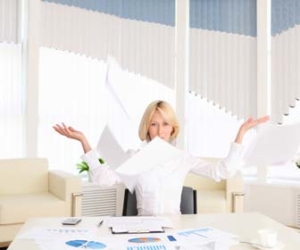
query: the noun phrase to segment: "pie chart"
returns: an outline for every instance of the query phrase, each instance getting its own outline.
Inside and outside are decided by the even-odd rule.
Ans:
[[[67,245],[71,247],[77,248],[92,249],[105,249],[106,247],[106,245],[102,243],[94,241],[80,240],[70,240],[72,241],[67,241],[66,244]]]
[[[133,238],[128,240],[128,242],[135,243],[146,243],[157,242],[161,240],[160,238],[150,237],[140,237],[136,238]]]

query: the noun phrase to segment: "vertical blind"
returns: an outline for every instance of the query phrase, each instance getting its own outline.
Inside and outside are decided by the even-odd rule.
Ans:
[[[84,132],[94,148],[105,125],[109,125],[124,150],[133,145],[135,149],[140,143],[137,134],[137,127],[145,107],[149,102],[155,99],[164,99],[174,104],[174,95],[171,90],[174,84],[174,25],[175,1],[168,0],[158,1],[99,1],[95,0],[85,1],[41,1],[40,7],[41,15],[40,59],[39,102],[39,155],[47,155],[53,167],[57,166],[72,171],[81,154],[82,150],[79,144],[61,137],[54,132],[51,125],[62,122]],[[112,68],[107,65],[109,55],[121,65],[120,69]],[[158,81],[164,84],[158,87]],[[124,115],[124,109],[130,116]],[[109,89],[105,86],[109,81]]]
[[[22,79],[23,72],[22,65],[22,46],[20,36],[22,27],[20,22],[22,14],[20,1],[16,0],[0,0],[0,136],[1,140],[0,149],[0,158],[19,157],[24,156],[25,152],[25,89],[25,85]]]
[[[135,72],[160,82],[170,87],[174,87],[174,55],[175,31],[174,27],[175,23],[175,0],[156,0],[148,1],[126,0],[79,1],[75,0],[43,0],[41,7],[42,14],[41,27],[42,36],[41,44],[44,46],[62,50],[66,50],[95,58],[106,60],[108,54],[115,57],[122,66],[130,71]]]
[[[300,99],[300,52],[299,48],[300,40],[300,1],[296,0],[272,0],[271,21],[272,44],[271,42],[272,59],[272,114],[274,122],[282,123],[283,119],[283,115],[289,115],[291,111],[289,109],[294,107]]]
[[[174,84],[175,30],[175,0],[158,0],[146,1],[126,0],[108,1],[43,0],[41,25],[42,37],[41,44],[47,47],[69,51],[105,60],[108,55],[112,55],[120,62],[122,66],[130,71],[135,72],[173,88]],[[212,102],[240,119],[250,116],[256,116],[256,0],[233,1],[229,0],[190,0],[190,91]]]
[[[15,43],[19,42],[19,20],[21,19],[19,13],[19,7],[21,6],[20,1],[22,0],[0,0],[0,42]]]
[[[195,93],[200,97],[206,99],[240,119],[250,116],[256,116],[256,40],[256,0],[230,1],[232,0],[190,0],[190,91]]]

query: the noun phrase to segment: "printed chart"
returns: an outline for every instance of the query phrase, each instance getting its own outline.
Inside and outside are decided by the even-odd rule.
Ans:
[[[165,245],[161,244],[154,244],[157,242],[161,241],[161,239],[157,237],[138,237],[134,238],[128,239],[128,242],[133,244],[127,246],[126,249],[127,250],[166,250],[167,248]]]
[[[66,244],[67,245],[71,247],[77,248],[92,249],[105,249],[106,247],[106,245],[102,243],[94,241],[80,240],[70,240],[72,241],[67,241]]]
[[[167,250],[167,247],[164,245],[161,244],[157,245],[147,245],[131,246],[127,246],[126,250]]]
[[[135,243],[149,243],[161,241],[161,239],[160,238],[152,237],[140,237],[136,238],[133,238],[128,240],[128,242]]]

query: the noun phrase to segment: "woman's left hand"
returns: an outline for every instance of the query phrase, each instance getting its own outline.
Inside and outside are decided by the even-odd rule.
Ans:
[[[255,119],[251,117],[246,120],[240,127],[235,140],[235,143],[239,143],[241,144],[243,140],[243,138],[246,132],[251,129],[258,125],[266,122],[269,121],[269,116],[265,116],[257,119]]]

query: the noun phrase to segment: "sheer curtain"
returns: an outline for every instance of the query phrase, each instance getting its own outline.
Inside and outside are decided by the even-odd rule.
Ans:
[[[25,87],[22,80],[22,49],[21,44],[14,44],[0,43],[0,116],[0,133],[1,141],[0,152],[1,158],[12,158],[25,156]]]
[[[22,19],[21,1],[13,0],[1,0],[0,3],[0,82],[0,136],[1,140],[0,149],[0,158],[7,158],[22,157],[26,155],[25,144],[25,99],[26,89],[23,79],[22,56],[22,47],[20,34],[22,28],[18,20]]]

